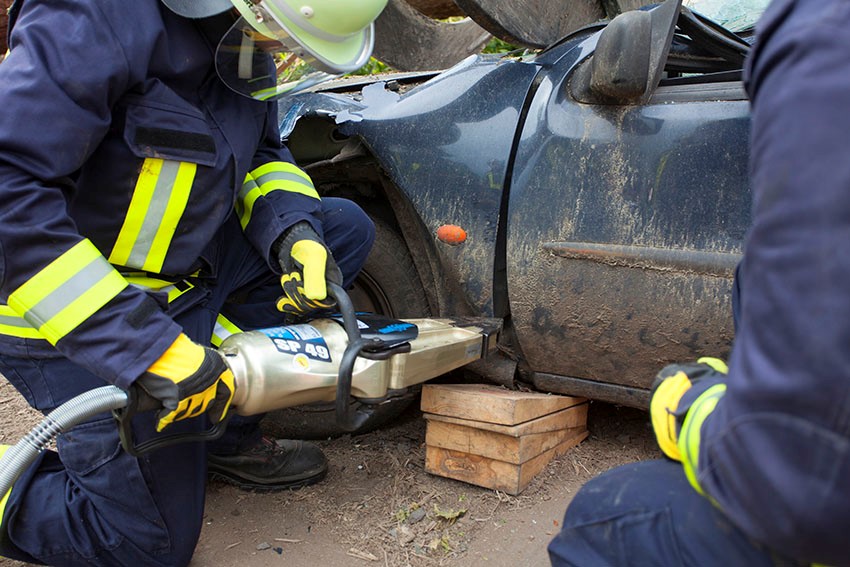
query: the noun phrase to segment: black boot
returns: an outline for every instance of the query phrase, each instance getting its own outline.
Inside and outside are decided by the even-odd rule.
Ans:
[[[328,467],[327,460],[319,447],[312,443],[290,440],[272,440],[263,436],[257,443],[236,454],[224,456],[209,454],[207,459],[210,476],[236,485],[244,489],[260,491],[273,491],[300,487],[318,482],[325,477]]]

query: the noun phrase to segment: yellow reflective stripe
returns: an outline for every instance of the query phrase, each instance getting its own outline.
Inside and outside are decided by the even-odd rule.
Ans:
[[[168,303],[171,303],[184,294],[191,290],[191,289],[195,287],[187,282],[183,282],[187,284],[185,287],[179,287],[176,284],[167,288],[168,297],[167,299]]]
[[[700,395],[693,403],[687,413],[680,435],[678,445],[685,473],[690,483],[699,494],[706,495],[698,482],[697,476],[702,426],[707,417],[713,412],[718,402],[726,392],[726,384],[716,384]]]
[[[148,158],[144,162],[123,224],[109,258],[110,263],[155,272],[160,271],[179,222],[187,205],[197,167],[195,163]]]
[[[125,275],[125,277],[132,286],[145,291],[149,291],[164,292],[168,294],[168,303],[172,302],[195,287],[192,283],[187,280],[183,280],[178,282],[167,281],[147,276],[129,276]]]
[[[263,181],[261,181],[264,177],[270,174],[281,173],[288,173],[300,178],[301,182],[313,188],[312,180],[306,172],[293,163],[282,161],[273,161],[260,166],[250,171],[250,175],[262,185]]]
[[[223,315],[219,314],[216,321],[210,343],[218,348],[229,335],[244,332],[240,329]]]
[[[2,526],[3,520],[3,516],[6,505],[11,492],[11,487],[5,494],[0,497],[0,526]],[[10,447],[9,445],[0,445],[0,460],[6,452]]]
[[[0,334],[15,337],[29,339],[44,339],[44,337],[23,318],[6,305],[0,305]]]
[[[174,284],[174,282],[142,275],[138,276],[125,274],[124,276],[130,285],[146,291],[150,290],[153,291],[160,291]]]
[[[238,194],[235,206],[235,210],[239,218],[241,226],[244,230],[250,220],[254,203],[261,195],[259,187],[254,181],[252,177],[248,174],[243,182],[243,186]]]
[[[283,190],[302,194],[316,199],[320,198],[309,175],[294,164],[287,162],[271,162],[261,166],[250,172],[253,179],[260,187],[264,195],[273,190]]]
[[[168,200],[164,214],[156,231],[152,248],[149,257],[141,267],[147,271],[158,272],[162,269],[167,252],[177,228],[179,222],[186,208],[189,198],[197,167],[196,163],[180,162],[170,196]]]
[[[164,161],[160,159],[148,159],[144,160],[125,219],[109,258],[110,263],[118,265],[128,265],[136,241],[142,230],[145,218],[145,214],[153,198],[158,180]]]
[[[53,344],[72,331],[123,290],[129,284],[106,260],[89,240],[84,239],[52,262],[11,294],[8,299],[8,305]]]
[[[250,221],[254,204],[259,198],[277,190],[301,194],[319,200],[320,198],[309,176],[302,170],[295,165],[287,162],[271,162],[259,167],[249,173],[244,180],[242,188],[237,196],[236,211],[243,229],[247,226]]]

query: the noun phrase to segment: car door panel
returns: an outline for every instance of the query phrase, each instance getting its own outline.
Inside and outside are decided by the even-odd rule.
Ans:
[[[647,106],[578,105],[570,96],[567,87],[573,63],[554,65],[532,102],[516,159],[508,212],[507,269],[511,316],[522,352],[531,371],[647,389],[657,371],[668,362],[727,355],[732,338],[731,299],[733,275],[749,220],[749,187],[747,178],[748,108],[738,82],[705,97],[707,88],[661,89]]]

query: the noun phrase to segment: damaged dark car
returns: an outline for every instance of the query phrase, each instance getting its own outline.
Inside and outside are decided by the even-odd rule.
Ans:
[[[287,145],[322,194],[354,199],[371,215],[379,231],[375,248],[351,295],[360,309],[397,317],[486,316],[504,321],[497,354],[467,367],[483,381],[593,399],[640,408],[648,407],[650,385],[657,371],[667,363],[728,354],[732,339],[731,290],[750,216],[750,193],[747,172],[749,108],[741,77],[754,22],[766,2],[743,2],[731,19],[723,19],[723,8],[710,13],[714,1],[693,2],[668,1],[580,29],[535,54],[475,55],[442,72],[350,78],[280,102],[281,127]],[[316,415],[333,416],[327,408],[308,406],[270,416],[273,423],[302,420],[295,427],[321,437],[333,432],[314,425]],[[415,398],[416,392],[405,392],[390,400],[369,427],[387,420]]]

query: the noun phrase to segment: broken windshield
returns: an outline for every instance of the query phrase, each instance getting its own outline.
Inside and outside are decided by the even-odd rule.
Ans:
[[[740,32],[752,28],[771,0],[684,0],[683,4],[694,11],[713,20],[733,32]]]

